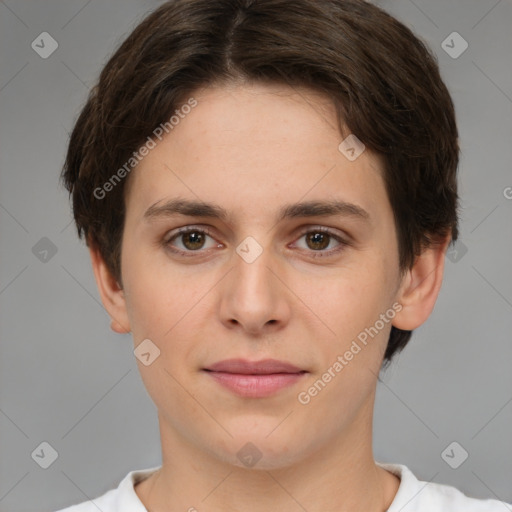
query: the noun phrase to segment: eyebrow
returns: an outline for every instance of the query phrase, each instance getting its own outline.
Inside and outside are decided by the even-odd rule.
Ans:
[[[337,215],[358,218],[365,221],[370,221],[370,216],[367,211],[357,205],[342,201],[335,200],[331,201],[311,201],[285,205],[280,208],[277,217],[277,222],[287,219],[306,217],[327,216],[333,216]],[[149,221],[153,219],[172,217],[176,215],[181,215],[195,217],[202,217],[222,220],[226,222],[229,218],[228,211],[218,205],[206,202],[200,201],[180,199],[172,199],[162,204],[156,203],[149,207],[143,215],[143,219]]]

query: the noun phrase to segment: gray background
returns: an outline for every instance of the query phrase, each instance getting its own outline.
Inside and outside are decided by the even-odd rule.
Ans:
[[[0,511],[5,512],[53,510],[100,495],[116,485],[128,471],[158,465],[161,461],[156,411],[139,378],[130,337],[117,335],[109,331],[109,319],[99,301],[85,245],[79,242],[72,224],[67,194],[57,184],[69,132],[89,89],[110,53],[134,25],[161,2],[145,0],[101,1],[96,0],[0,1],[1,100],[0,275],[1,348],[0,369]],[[378,2],[425,39],[438,55],[440,67],[456,103],[461,141],[460,190],[462,198],[461,245],[448,257],[444,286],[431,319],[417,331],[407,349],[380,378],[375,419],[375,453],[377,461],[406,463],[419,478],[454,485],[477,498],[493,497],[512,502],[512,374],[510,367],[512,352],[512,221],[512,180],[512,70],[510,65],[512,8],[511,0],[395,0]],[[451,442],[457,441],[470,455],[458,469],[452,469],[440,455]],[[31,48],[31,43],[46,30],[60,46],[45,60]],[[463,54],[453,59],[440,45],[455,30],[470,44]],[[49,469],[42,469],[31,454],[46,440],[59,454]],[[460,49],[461,40],[447,40],[452,52]],[[461,448],[455,447],[452,460],[461,457]],[[53,255],[49,243],[41,239],[46,236],[58,251]]]

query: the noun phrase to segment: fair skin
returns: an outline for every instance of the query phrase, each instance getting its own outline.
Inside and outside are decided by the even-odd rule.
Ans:
[[[319,94],[282,85],[216,85],[191,94],[199,103],[140,163],[130,176],[121,256],[122,288],[111,275],[97,250],[91,246],[92,263],[102,300],[112,319],[112,328],[119,333],[132,332],[135,347],[148,338],[160,349],[160,355],[149,367],[136,360],[145,385],[158,410],[163,468],[134,488],[149,512],[196,509],[200,512],[263,511],[384,511],[392,504],[400,479],[376,465],[372,454],[372,425],[376,383],[391,325],[409,330],[419,327],[431,313],[441,285],[447,241],[423,252],[411,269],[401,275],[398,265],[398,247],[392,211],[385,191],[380,160],[367,149],[354,161],[350,161],[337,149],[342,139],[331,103]],[[289,362],[305,371],[295,383],[264,398],[243,397],[220,385],[203,369],[216,362],[234,357],[255,361],[271,358]],[[358,334],[374,324],[396,302],[402,306],[393,318],[307,405],[298,401],[298,393],[308,390],[349,347]],[[177,214],[143,215],[152,205],[160,206],[171,199],[210,202],[228,211],[225,219]],[[358,206],[366,215],[343,211],[338,214],[277,218],[281,207],[300,202],[337,200]],[[250,235],[263,250],[259,257],[248,264],[235,250]],[[253,467],[246,467],[236,453],[250,441],[262,456]],[[177,227],[196,227],[196,234],[175,236]],[[317,232],[323,227],[331,231],[331,236]],[[185,251],[188,256],[177,254],[172,249]]]

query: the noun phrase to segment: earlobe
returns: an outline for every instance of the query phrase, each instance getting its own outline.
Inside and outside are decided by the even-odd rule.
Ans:
[[[89,251],[93,270],[101,299],[104,306],[111,318],[111,328],[114,332],[125,334],[130,332],[130,325],[126,305],[124,291],[111,273],[99,251],[93,244],[89,244]]]
[[[442,283],[446,250],[450,241],[450,236],[443,241],[434,244],[423,251],[417,258],[413,266],[403,277],[401,286],[397,296],[397,301],[402,305],[402,309],[395,317],[392,324],[397,328],[404,330],[414,330],[425,322],[434,308]]]
[[[118,321],[112,318],[111,321],[110,326],[111,330],[117,333],[122,334],[126,334],[131,332],[129,328],[124,326]]]

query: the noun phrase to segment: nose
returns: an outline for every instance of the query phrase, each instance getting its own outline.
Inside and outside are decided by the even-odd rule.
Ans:
[[[229,329],[238,328],[246,333],[254,336],[270,334],[282,329],[289,322],[290,314],[290,300],[289,293],[283,282],[286,282],[283,267],[279,265],[276,257],[269,248],[264,249],[254,260],[243,252],[244,246],[240,252],[232,254],[234,267],[222,282],[220,309],[219,313],[222,323]]]

